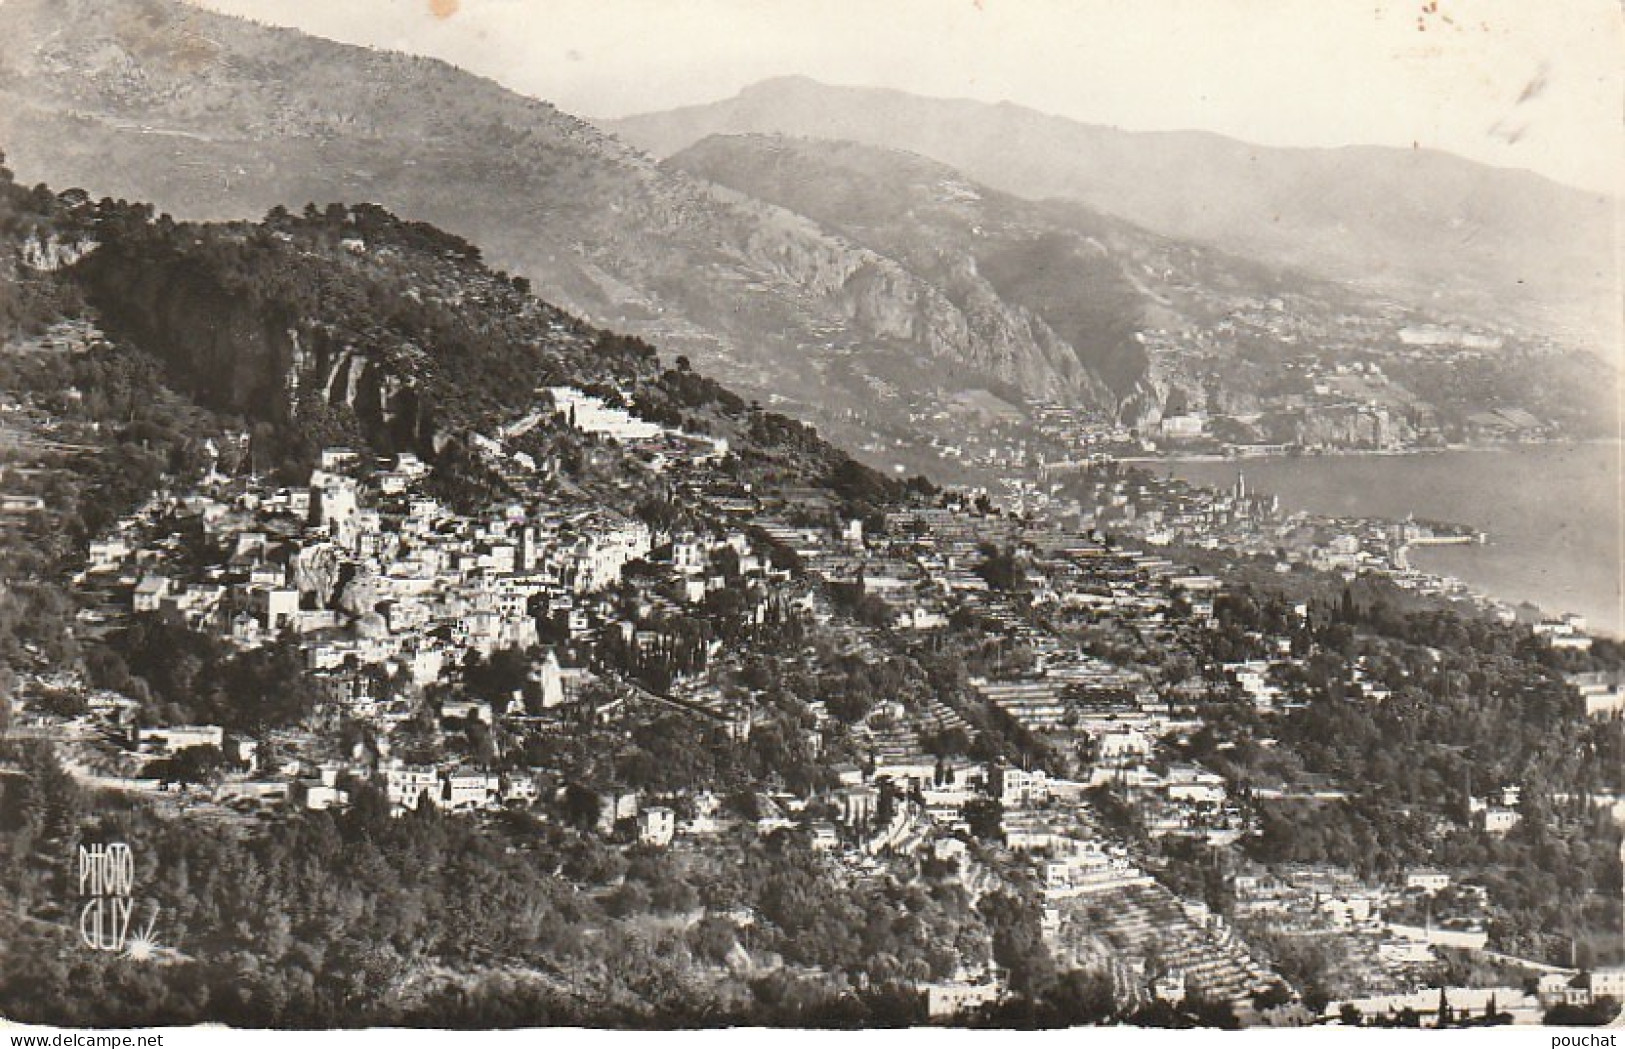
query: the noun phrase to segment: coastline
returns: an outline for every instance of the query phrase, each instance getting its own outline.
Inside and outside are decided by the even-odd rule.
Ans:
[[[1586,617],[1591,636],[1625,639],[1625,530],[1621,526],[1620,474],[1625,443],[1615,436],[1577,440],[1497,443],[1401,451],[1360,450],[1319,455],[1136,457],[1136,466],[1210,487],[1234,480],[1233,470],[1246,471],[1250,488],[1280,496],[1284,509],[1327,517],[1355,519],[1445,519],[1488,536],[1483,544],[1422,544],[1408,550],[1414,571],[1456,584],[1486,604],[1514,608],[1526,603],[1553,617],[1572,612]]]
[[[1362,459],[1395,459],[1431,457],[1447,454],[1503,452],[1570,447],[1625,446],[1625,436],[1598,436],[1525,441],[1487,442],[1397,449],[1332,449],[1293,452],[1225,453],[1200,453],[1111,457],[1115,462],[1138,465],[1152,465],[1160,463],[1235,463]]]

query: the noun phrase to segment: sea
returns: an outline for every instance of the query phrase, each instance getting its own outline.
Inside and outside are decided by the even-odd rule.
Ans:
[[[1397,454],[1358,454],[1229,460],[1162,460],[1152,468],[1196,483],[1229,487],[1243,471],[1250,490],[1278,495],[1283,510],[1329,515],[1424,519],[1469,525],[1488,534],[1482,545],[1418,547],[1411,549],[1410,562],[1420,570],[1458,578],[1480,592],[1506,602],[1530,602],[1550,614],[1570,612],[1586,616],[1590,632],[1625,637],[1625,531],[1621,510],[1625,495],[1621,442],[1607,441]]]

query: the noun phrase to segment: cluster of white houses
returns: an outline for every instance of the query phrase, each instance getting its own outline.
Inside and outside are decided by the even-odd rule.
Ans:
[[[404,675],[420,686],[435,682],[466,653],[536,646],[538,609],[566,613],[619,578],[624,565],[649,553],[655,539],[646,523],[598,508],[575,510],[537,505],[504,507],[484,517],[462,517],[420,490],[424,466],[411,454],[400,454],[389,468],[364,473],[352,451],[328,450],[306,487],[243,491],[227,502],[201,494],[147,513],[174,512],[195,516],[213,545],[230,551],[229,559],[189,579],[159,551],[139,546],[139,518],[127,522],[122,532],[93,546],[87,575],[121,574],[129,581],[132,612],[174,614],[194,628],[215,633],[242,648],[253,648],[288,633],[296,635],[311,669],[322,673],[366,666]]]
[[[853,521],[838,530],[756,513],[752,498],[733,493],[706,498],[720,523],[714,531],[666,534],[604,507],[531,501],[460,515],[428,494],[426,465],[410,453],[377,465],[346,449],[327,449],[305,485],[281,488],[218,482],[196,494],[153,502],[91,548],[86,580],[127,595],[131,612],[168,614],[245,650],[293,637],[311,671],[334,682],[350,713],[363,718],[407,717],[371,691],[382,678],[420,690],[446,681],[469,654],[538,647],[538,619],[558,621],[573,640],[615,631],[637,652],[662,643],[645,622],[729,586],[785,583],[790,577],[742,527],[742,516],[828,582],[854,584],[883,604],[900,635],[923,644],[957,612],[972,609],[1034,658],[1021,672],[970,681],[982,704],[1069,756],[1065,775],[925,753],[922,736],[967,724],[940,700],[914,711],[888,696],[852,732],[867,750],[866,767],[836,767],[838,784],[815,798],[758,794],[758,833],[794,827],[847,863],[923,849],[964,862],[973,804],[995,798],[1004,846],[1033,863],[1044,902],[1043,935],[1059,958],[1090,965],[1103,941],[1117,958],[1140,959],[1134,977],[1169,998],[1193,991],[1240,1003],[1275,980],[1216,915],[1169,892],[1093,825],[1082,792],[1107,785],[1132,805],[1151,835],[1185,834],[1224,846],[1247,830],[1222,777],[1192,761],[1159,761],[1158,740],[1199,729],[1195,703],[1224,693],[1271,714],[1295,700],[1282,685],[1296,665],[1289,636],[1248,635],[1253,657],[1225,663],[1218,678],[1154,683],[1145,671],[1092,657],[1042,627],[982,573],[986,544],[1020,553],[1014,569],[1033,609],[1116,622],[1143,639],[1173,639],[1176,621],[1212,624],[1221,583],[1152,553],[1112,548],[1051,524],[978,510],[961,500],[889,513],[882,536]],[[424,807],[471,812],[528,805],[556,786],[541,774],[401,761],[383,752],[375,767],[334,763],[293,771],[290,800],[316,810],[348,804],[345,772],[376,776],[396,815]],[[1135,521],[1141,534],[1166,538],[1259,530],[1278,508],[1245,489],[1152,506],[1136,482],[1104,481],[1098,526]],[[613,789],[599,799],[600,825],[653,847],[714,834],[741,821],[710,794],[655,798]],[[707,460],[726,453],[726,442],[704,441],[646,422],[587,393],[558,387],[552,405],[579,429],[635,446]],[[1340,928],[1364,928],[1382,898],[1299,871],[1299,877],[1236,884],[1243,906],[1265,913],[1285,899],[1309,904]],[[639,591],[651,614],[629,614],[606,595],[633,562],[659,559],[668,596]],[[548,653],[530,671],[543,710],[564,704],[584,678]],[[986,974],[929,989],[933,1015],[997,998],[1000,984]],[[492,724],[501,716],[533,714],[518,695],[504,710],[466,697],[445,700],[441,718]],[[720,690],[699,676],[658,699],[731,717]],[[175,517],[194,522],[224,562],[199,567],[176,538]],[[195,726],[156,730],[170,753],[189,745],[230,746],[217,728]],[[1501,795],[1474,807],[1481,826],[1500,834],[1516,821],[1516,801]],[[1576,680],[1592,715],[1620,710],[1618,683]],[[1358,665],[1349,686],[1378,703],[1387,692]],[[822,748],[828,713],[813,702],[807,746]],[[1362,565],[1362,541],[1333,541],[1330,553]],[[485,452],[533,470],[495,440]],[[503,431],[504,441],[538,421],[530,416]],[[802,607],[822,610],[810,587]],[[1445,942],[1427,935],[1421,952]]]

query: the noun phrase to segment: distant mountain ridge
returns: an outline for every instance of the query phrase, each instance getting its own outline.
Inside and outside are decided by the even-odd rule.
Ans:
[[[849,242],[882,255],[936,288],[959,309],[973,314],[990,302],[1023,311],[1105,382],[1117,424],[1156,433],[1171,416],[1221,419],[1214,433],[1242,443],[1354,446],[1414,441],[1441,424],[1453,430],[1487,404],[1523,405],[1538,418],[1589,427],[1575,410],[1586,397],[1586,368],[1601,364],[1587,354],[1542,353],[1531,359],[1529,346],[1495,342],[1501,359],[1454,365],[1448,352],[1428,362],[1406,353],[1401,329],[1421,318],[1356,289],[1159,235],[1076,202],[1029,200],[989,188],[928,157],[851,142],[761,135],[711,136],[662,162],[665,166],[801,214]],[[860,352],[840,362],[885,377],[889,357]],[[1465,399],[1459,391],[1470,382],[1479,388]],[[1348,373],[1382,377],[1351,381]]]
[[[816,401],[834,398],[807,348],[847,342],[882,346],[928,373],[957,374],[972,384],[1001,383],[1070,403],[1109,411],[1111,398],[1097,375],[1022,311],[994,301],[969,314],[897,264],[788,213],[666,169],[583,121],[437,61],[352,47],[207,12],[172,0],[10,0],[0,5],[0,142],[20,178],[86,188],[92,195],[143,199],[186,219],[258,218],[274,205],[368,199],[483,244],[492,263],[522,273],[571,311],[694,357],[739,386]]]
[[[1048,336],[1069,347],[1110,391],[1113,410],[1130,423],[1157,416],[1173,376],[1164,368],[1154,369],[1140,336],[1145,328],[1201,326],[1222,316],[1229,298],[1278,292],[1286,284],[1264,268],[1170,241],[1077,204],[1026,201],[967,180],[951,168],[922,156],[848,142],[743,135],[710,137],[664,161],[664,166],[807,216],[844,239],[892,259],[929,282],[963,310],[973,313],[994,302],[1023,310]],[[1191,396],[1201,398],[1201,379],[1191,380]]]
[[[1566,337],[1595,349],[1613,347],[1619,323],[1615,248],[1620,202],[1605,195],[1567,187],[1528,172],[1495,168],[1440,152],[1360,146],[1337,149],[1286,149],[1257,146],[1205,132],[1131,132],[1050,116],[1017,105],[927,98],[892,90],[830,86],[800,76],[767,80],[721,102],[603,122],[602,126],[658,157],[670,156],[710,135],[773,134],[839,139],[909,150],[942,162],[987,185],[1022,197],[1074,199],[1168,236],[1202,242],[1266,262],[1369,288],[1419,306],[1453,311],[1491,322],[1516,321],[1540,333]]]
[[[1219,426],[1217,439],[1362,447],[1465,418],[1481,403],[1525,407],[1561,430],[1571,427],[1572,375],[1559,376],[1531,395],[1530,373],[1548,374],[1545,360],[1524,359],[1472,386],[1458,382],[1446,355],[1386,390],[1313,379],[1343,352],[1389,351],[1401,325],[1449,320],[1448,311],[1402,309],[1363,290],[1151,230],[1078,201],[1036,201],[918,150],[822,142],[761,150],[737,140],[662,162],[581,120],[436,60],[358,48],[208,12],[175,0],[5,0],[0,5],[0,144],[21,179],[153,203],[183,219],[258,219],[275,206],[365,200],[481,245],[489,264],[527,277],[548,300],[594,325],[636,335],[692,361],[744,395],[801,418],[887,469],[960,471],[962,437],[1023,456],[1038,412],[1059,408],[1072,429],[1055,439],[1070,449],[1080,432],[1155,427],[1168,415],[1247,415],[1249,421]],[[764,163],[776,154],[818,176],[798,184]],[[1308,427],[1306,418],[1334,401],[1342,414]],[[791,93],[826,90],[791,81]],[[1371,421],[1374,404],[1393,422]]]

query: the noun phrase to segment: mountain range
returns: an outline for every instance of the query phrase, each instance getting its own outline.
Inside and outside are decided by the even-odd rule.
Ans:
[[[1618,337],[1618,198],[1566,186],[1526,171],[1496,168],[1434,150],[1355,146],[1333,149],[1269,148],[1201,131],[1137,132],[1086,124],[1011,104],[925,98],[893,90],[830,86],[801,76],[766,80],[725,101],[605,122],[620,138],[664,158],[712,135],[757,133],[846,140],[908,150],[942,162],[987,185],[1022,197],[1076,200],[1155,231],[1376,290],[1422,307],[1460,312],[1481,321],[1520,321],[1534,330],[1613,348]]]
[[[1390,340],[1403,324],[1454,319],[1455,284],[1506,303],[1502,264],[1541,238],[1588,255],[1590,200],[1534,179],[1431,155],[1383,162],[1361,205],[1342,207],[1302,172],[1324,169],[1306,153],[1260,151],[1210,136],[1148,137],[1159,148],[1130,149],[1138,139],[1019,111],[774,80],[726,104],[611,124],[616,134],[436,60],[348,46],[164,0],[7,0],[0,4],[0,145],[20,179],[83,188],[91,197],[138,198],[185,219],[258,218],[275,206],[370,201],[481,244],[489,263],[530,279],[541,294],[591,323],[638,335],[881,460],[925,433],[957,432],[980,417],[941,408],[981,397],[1003,418],[1049,403],[1109,425],[1142,426],[1188,410],[1260,414],[1304,384],[1304,341],[1330,353],[1357,331]],[[1463,170],[1482,183],[1485,215],[1417,220]],[[1278,206],[1282,220],[1252,239],[1218,235],[1200,221],[1207,212],[1252,214]],[[1350,281],[1338,265],[1391,252],[1398,285],[1435,288],[1437,295],[1394,295],[1395,279]],[[1405,161],[1439,173],[1409,202],[1384,204]],[[1532,400],[1503,378],[1495,394],[1546,419],[1574,384]],[[789,133],[828,132],[856,142],[708,135],[746,122]],[[1441,406],[1435,375],[1391,401],[1400,416]],[[1301,422],[1264,422],[1251,437],[1303,440]],[[1454,255],[1436,253],[1451,222],[1476,224]],[[1339,221],[1351,227],[1338,251],[1327,246],[1326,226]],[[1236,319],[1290,310],[1294,327]],[[1267,168],[1266,192],[1245,190],[1247,172]],[[1084,189],[1140,184],[1138,196]],[[1090,135],[1119,146],[1085,152]]]
[[[21,178],[87,188],[91,195],[140,198],[188,219],[254,218],[279,203],[372,200],[482,243],[493,262],[521,272],[577,313],[713,361],[749,386],[816,395],[821,387],[800,359],[802,348],[840,338],[889,342],[913,357],[944,359],[1062,399],[1103,400],[1099,385],[1079,362],[1033,333],[1029,319],[996,303],[973,317],[891,261],[831,235],[803,218],[684,177],[572,116],[436,61],[345,46],[161,0],[53,3],[11,0],[0,6],[0,143]]]
[[[845,240],[886,257],[929,282],[969,315],[1000,304],[1031,317],[1034,334],[1074,355],[1103,384],[1115,411],[1128,423],[1153,418],[1175,389],[1183,400],[1216,401],[1215,410],[1247,410],[1255,406],[1249,377],[1232,370],[1221,385],[1216,372],[1199,367],[1192,352],[1162,353],[1147,331],[1209,332],[1254,296],[1295,295],[1301,307],[1325,317],[1357,306],[1357,297],[1344,296],[1334,286],[1154,234],[1075,202],[1026,200],[971,181],[948,166],[915,154],[841,141],[742,135],[708,137],[663,162],[663,166],[805,216]],[[870,360],[871,371],[882,371],[883,361]]]

